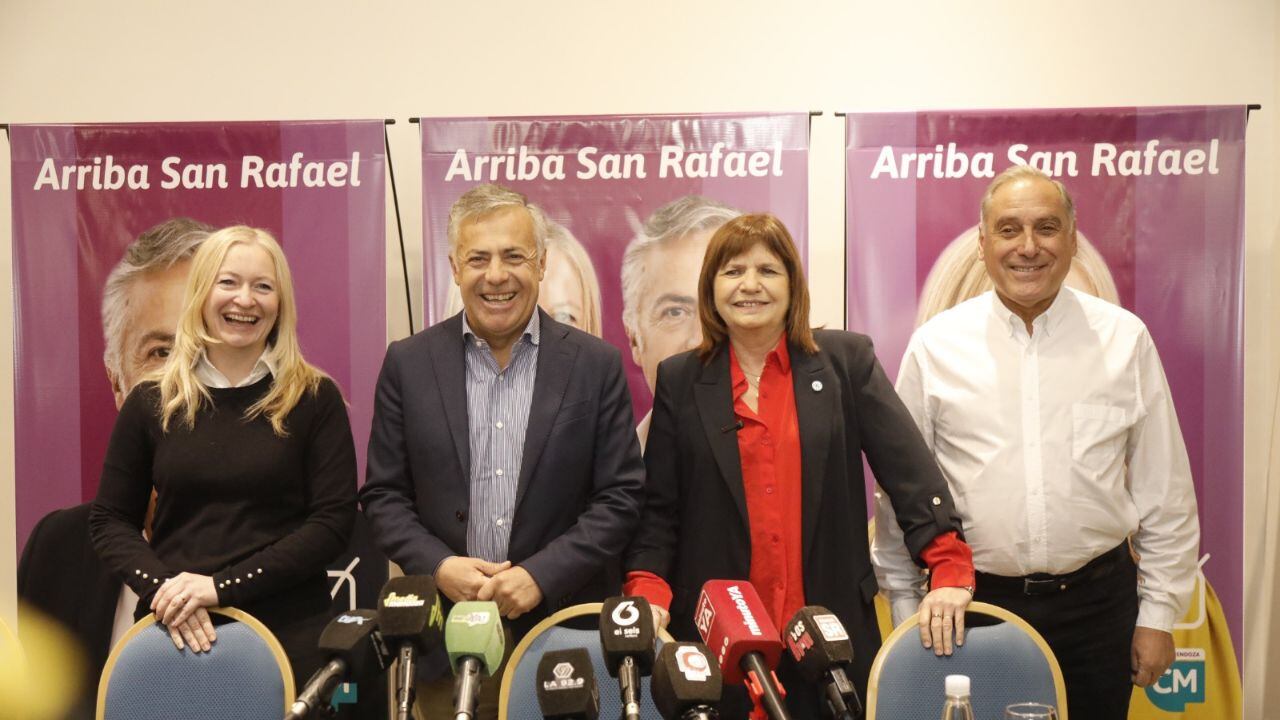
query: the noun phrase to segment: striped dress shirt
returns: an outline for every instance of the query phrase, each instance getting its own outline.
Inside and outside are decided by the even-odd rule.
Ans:
[[[469,480],[470,510],[467,531],[467,550],[469,555],[492,562],[503,562],[507,557],[511,526],[536,375],[540,328],[539,313],[535,310],[523,333],[512,349],[511,359],[506,368],[500,368],[487,342],[473,333],[464,314],[462,321],[465,349],[467,402],[471,467]]]

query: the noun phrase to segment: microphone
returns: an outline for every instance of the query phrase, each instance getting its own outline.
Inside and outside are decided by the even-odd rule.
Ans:
[[[545,653],[539,661],[535,683],[538,705],[545,720],[598,720],[599,702],[593,665],[588,652],[581,648],[558,650]]]
[[[718,720],[719,714],[715,707],[720,700],[722,692],[722,676],[719,668],[710,658],[710,653],[706,646],[700,643],[671,642],[664,644],[656,659],[651,684],[651,693],[655,704],[664,720]]]
[[[722,433],[726,434],[731,432],[735,432],[744,428],[744,424],[742,420],[737,420],[736,422],[725,426],[720,429]]]
[[[372,669],[385,670],[388,654],[377,629],[376,612],[358,609],[341,614],[329,622],[320,635],[318,643],[319,650],[332,657],[326,665],[314,673],[285,716],[285,720],[299,720],[314,711],[326,712],[335,689],[344,677],[359,679],[367,678]]]
[[[482,677],[492,675],[500,664],[505,652],[505,637],[497,604],[491,601],[464,601],[454,605],[445,623],[444,638],[450,664],[456,676],[454,700],[455,720],[470,720],[474,718]]]
[[[703,585],[694,616],[695,625],[708,648],[718,648],[717,660],[726,683],[733,684],[744,682],[755,706],[751,714],[752,720],[791,720],[782,699],[786,693],[772,671],[781,656],[782,642],[753,586],[748,581],[710,580]]]
[[[621,596],[606,599],[602,606],[599,627],[605,666],[611,676],[618,678],[620,689],[624,720],[640,720],[641,677],[651,674],[653,668],[655,633],[650,605],[645,598]]]
[[[397,720],[410,720],[414,701],[414,673],[417,656],[434,648],[440,643],[444,616],[434,580],[428,576],[402,576],[389,579],[382,588],[379,599],[378,622],[384,640],[398,651],[399,665],[397,675]]]
[[[863,717],[863,708],[853,684],[847,676],[846,668],[853,659],[853,648],[846,631],[837,616],[822,606],[806,606],[798,611],[786,626],[786,645],[802,677],[808,682],[822,685],[827,708],[835,720],[856,720]]]

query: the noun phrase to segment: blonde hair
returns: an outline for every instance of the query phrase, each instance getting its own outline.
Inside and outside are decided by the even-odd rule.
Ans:
[[[977,251],[980,227],[972,226],[949,243],[936,260],[923,286],[915,323],[917,328],[934,316],[960,303],[993,289],[993,284]],[[1091,294],[1114,304],[1119,304],[1118,291],[1106,261],[1082,232],[1077,231],[1077,253],[1072,259],[1072,268],[1080,271],[1092,283],[1094,290]]]
[[[187,428],[192,428],[202,403],[212,400],[209,391],[195,376],[194,369],[204,347],[221,342],[211,336],[204,324],[203,309],[215,283],[219,271],[231,247],[241,244],[260,247],[271,257],[274,268],[279,307],[276,321],[268,336],[268,349],[275,371],[270,390],[246,411],[246,420],[265,414],[277,436],[287,436],[285,420],[305,392],[315,392],[325,374],[304,360],[297,339],[297,309],[291,276],[284,253],[277,241],[266,231],[245,226],[233,226],[214,232],[200,247],[194,256],[184,295],[184,303],[175,336],[173,351],[162,370],[159,382],[161,394],[162,428],[167,431],[171,417],[180,414]]]
[[[572,267],[582,286],[583,323],[582,330],[597,337],[603,337],[602,309],[601,291],[592,260],[581,243],[564,226],[548,219],[546,244],[547,250],[554,249],[562,253],[565,259]]]

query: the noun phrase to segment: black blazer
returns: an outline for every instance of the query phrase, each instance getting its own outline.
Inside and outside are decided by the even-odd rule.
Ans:
[[[549,613],[569,605],[600,600],[621,591],[621,557],[637,524],[643,504],[644,472],[619,350],[601,340],[555,321],[539,309],[541,329],[535,382],[507,556],[530,573],[545,596],[542,605],[513,623],[517,637]],[[390,344],[377,385],[366,482],[360,492],[361,503],[379,547],[408,574],[431,575],[445,557],[467,554],[466,534],[469,510],[470,459],[462,317],[460,313],[409,338]]]
[[[789,344],[802,454],[802,541],[805,603],[826,606],[844,622],[855,648],[854,680],[862,694],[879,639],[873,603],[877,585],[870,559],[862,454],[866,455],[883,489],[890,495],[912,556],[916,557],[935,535],[961,528],[948,488],[917,428],[876,360],[870,338],[849,332],[817,330],[814,335],[821,351],[812,356]],[[659,366],[651,429],[646,448],[647,500],[639,532],[628,553],[627,570],[649,571],[667,580],[673,588],[671,633],[679,638],[698,638],[691,618],[701,586],[708,579],[746,579],[749,575],[751,544],[734,413],[728,352],[722,345],[706,365],[691,351],[668,359]]]
[[[86,667],[81,693],[70,717],[92,718],[95,710],[98,681],[109,653],[116,608],[123,582],[98,556],[90,540],[88,522],[90,502],[76,506],[53,511],[39,521],[28,538],[18,567],[17,590],[19,599],[57,621],[79,641],[85,653]]]

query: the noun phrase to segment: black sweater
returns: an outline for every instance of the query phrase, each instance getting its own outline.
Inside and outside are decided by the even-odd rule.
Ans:
[[[356,464],[353,442],[345,405],[336,384],[325,378],[315,393],[305,393],[286,419],[287,438],[276,436],[264,415],[245,421],[245,410],[270,390],[271,376],[243,388],[210,389],[213,403],[204,403],[191,430],[178,414],[171,418],[167,432],[160,430],[159,387],[152,382],[138,386],[129,396],[115,422],[96,499],[90,515],[90,532],[99,555],[140,595],[139,612],[145,612],[161,582],[183,571],[213,576],[220,605],[250,609],[277,594],[324,577],[326,564],[344,552],[356,513]],[[140,532],[152,487],[159,493],[150,545]]]

